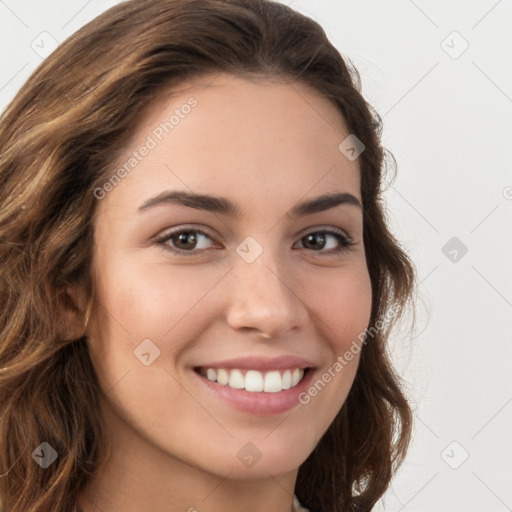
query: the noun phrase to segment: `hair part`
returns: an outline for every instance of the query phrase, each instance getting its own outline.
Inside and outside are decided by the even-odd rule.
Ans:
[[[312,512],[369,511],[385,492],[408,447],[413,416],[385,347],[391,330],[374,328],[392,307],[397,307],[396,323],[412,298],[415,276],[413,264],[386,226],[381,184],[389,155],[381,145],[382,119],[362,97],[359,73],[329,41],[320,24],[282,4],[268,0],[130,0],[114,6],[69,37],[33,73],[0,117],[0,324],[0,502],[3,512],[49,512],[70,510],[87,480],[107,459],[98,403],[100,388],[83,335],[70,331],[64,311],[83,312],[83,328],[88,323],[94,302],[94,283],[90,272],[94,242],[93,221],[97,203],[92,191],[111,177],[116,155],[129,141],[134,128],[154,102],[188,80],[223,72],[252,79],[263,78],[307,85],[327,99],[342,114],[348,129],[366,145],[360,158],[365,253],[372,286],[371,338],[362,349],[358,371],[346,402],[308,459],[301,465],[295,489],[298,497]],[[44,441],[58,451],[58,459],[45,470],[35,464],[31,453]],[[85,290],[86,303],[74,304],[64,292],[68,286],[77,284]]]

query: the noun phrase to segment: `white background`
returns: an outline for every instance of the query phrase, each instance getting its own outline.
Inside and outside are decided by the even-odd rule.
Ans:
[[[361,73],[364,95],[384,118],[384,144],[398,160],[398,176],[385,194],[392,229],[418,267],[420,284],[417,326],[414,335],[397,333],[393,341],[394,359],[407,384],[415,410],[415,434],[408,457],[377,510],[402,511],[471,511],[500,512],[512,509],[512,222],[512,0],[459,1],[367,0],[281,0],[319,22],[340,52],[351,59]],[[0,0],[0,113],[42,60],[33,48],[45,31],[59,43],[117,1],[40,1]],[[464,256],[456,246],[443,247],[454,237],[468,248]]]

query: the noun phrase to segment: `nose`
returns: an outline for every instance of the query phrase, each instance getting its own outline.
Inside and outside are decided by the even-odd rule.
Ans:
[[[230,291],[227,318],[227,322],[233,329],[257,331],[261,337],[268,339],[283,337],[291,330],[304,328],[309,318],[308,310],[298,291],[290,272],[285,270],[272,259],[272,266],[269,259],[261,256],[250,264],[242,259],[235,262],[235,267],[231,273],[232,287]]]

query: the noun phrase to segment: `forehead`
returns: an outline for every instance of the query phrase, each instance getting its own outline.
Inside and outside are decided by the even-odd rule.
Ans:
[[[299,82],[290,83],[260,79],[256,81],[225,74],[218,74],[183,83],[178,87],[161,94],[147,111],[120,152],[113,170],[124,166],[128,171],[122,181],[108,196],[109,202],[128,199],[140,203],[149,195],[171,189],[226,196],[242,196],[243,200],[260,204],[265,201],[296,202],[300,197],[334,191],[349,192],[359,197],[359,161],[350,161],[337,148],[349,134],[342,116],[332,103],[311,88]]]

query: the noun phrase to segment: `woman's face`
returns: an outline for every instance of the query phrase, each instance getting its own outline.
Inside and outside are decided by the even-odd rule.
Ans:
[[[361,334],[369,324],[371,309],[371,285],[365,258],[360,188],[359,160],[348,159],[339,147],[349,134],[340,115],[329,102],[301,84],[256,83],[223,74],[179,87],[171,99],[162,97],[134,132],[129,147],[125,147],[109,182],[97,190],[93,271],[96,289],[96,308],[87,332],[90,354],[106,399],[102,405],[103,420],[118,450],[150,460],[179,464],[224,476],[251,478],[293,472],[311,453],[345,401],[358,367]],[[342,201],[306,206],[322,195],[344,194]],[[345,248],[344,239],[354,242]]]

